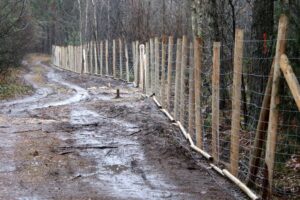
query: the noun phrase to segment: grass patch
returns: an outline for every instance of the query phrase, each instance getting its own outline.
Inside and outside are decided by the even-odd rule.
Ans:
[[[31,93],[34,89],[30,86],[28,84],[27,86],[23,78],[24,71],[20,68],[10,68],[3,71],[0,74],[0,100],[4,100],[26,95]]]

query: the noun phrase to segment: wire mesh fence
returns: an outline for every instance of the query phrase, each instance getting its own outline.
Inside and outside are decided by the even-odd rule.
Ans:
[[[166,37],[149,39],[144,45],[136,41],[129,43],[121,39],[110,41],[92,42],[81,46],[53,47],[52,61],[56,66],[79,73],[83,72],[93,74],[108,76],[134,83],[137,87],[141,87],[146,94],[150,95],[154,94],[162,109],[166,111],[171,120],[174,119],[182,130],[194,149],[213,159],[213,163],[221,174],[238,179],[243,189],[247,186],[254,191],[251,199],[255,199],[259,195],[272,194],[274,199],[296,199],[300,197],[300,141],[299,128],[300,113],[295,94],[285,73],[279,79],[279,86],[276,101],[280,101],[279,106],[275,108],[271,108],[274,86],[274,69],[279,64],[274,57],[274,52],[267,51],[264,47],[267,45],[275,48],[279,39],[266,41],[256,40],[244,40],[241,31],[237,33],[235,44],[206,44],[199,39],[189,41],[187,37],[180,38]],[[274,116],[274,111],[277,117],[277,124],[276,133],[270,131],[270,116]],[[293,68],[289,72],[299,74],[293,66],[299,64],[300,58],[291,57],[290,62]],[[272,134],[276,134],[274,153],[268,150],[268,144],[272,138]],[[270,154],[274,154],[272,171],[268,167],[269,163],[268,159]],[[295,76],[294,84],[298,84],[299,78]]]

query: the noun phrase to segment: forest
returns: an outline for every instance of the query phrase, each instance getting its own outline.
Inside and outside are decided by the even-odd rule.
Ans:
[[[178,0],[115,0],[107,1],[103,0],[83,1],[79,0],[75,1],[67,0],[60,1],[50,0],[41,1],[29,0],[16,0],[12,1],[4,0],[1,3],[1,65],[10,65],[18,62],[27,51],[41,51],[49,53],[53,44],[58,45],[79,44],[87,41],[101,39],[123,38],[130,42],[134,40],[145,41],[153,36],[171,35],[175,37],[187,35],[191,38],[195,35],[200,36],[205,40],[208,47],[214,41],[219,41],[229,45],[233,43],[235,36],[235,31],[237,27],[245,29],[247,39],[264,40],[269,41],[275,38],[278,18],[281,13],[287,13],[290,19],[289,36],[296,40],[291,46],[291,54],[297,58],[297,51],[292,49],[298,47],[299,43],[299,1],[295,0],[268,1],[242,0],[224,0],[218,1],[190,0],[186,1]],[[272,53],[273,45],[268,43],[266,51],[262,49],[264,45],[255,47],[258,50],[253,50],[253,54],[263,56],[263,52]]]

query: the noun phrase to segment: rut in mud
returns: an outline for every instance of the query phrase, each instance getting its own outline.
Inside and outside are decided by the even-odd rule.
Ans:
[[[219,176],[209,169],[208,164],[198,155],[188,150],[188,144],[182,137],[178,128],[170,124],[168,120],[156,107],[150,99],[143,98],[139,90],[123,82],[92,76],[76,74],[59,70],[47,65],[48,58],[44,56],[33,56],[23,63],[29,69],[29,73],[24,75],[25,80],[35,88],[35,95],[11,101],[1,102],[0,110],[0,199],[242,199],[246,198],[231,183]],[[120,88],[121,94],[120,100],[115,98],[116,88]]]

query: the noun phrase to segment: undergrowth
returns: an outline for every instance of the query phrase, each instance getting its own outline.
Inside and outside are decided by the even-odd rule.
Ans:
[[[0,100],[4,100],[14,98],[28,94],[32,92],[33,88],[25,83],[25,82],[21,75],[23,71],[19,68],[9,68],[0,72]]]

